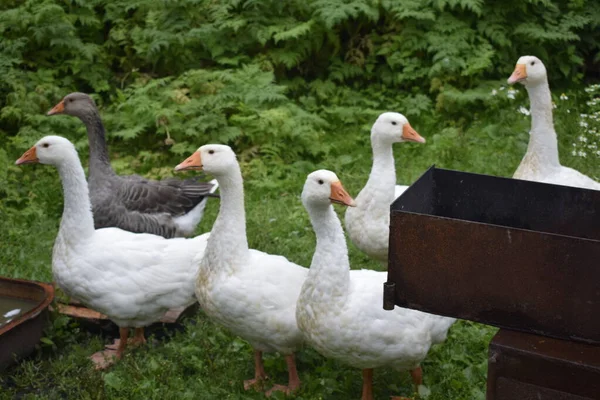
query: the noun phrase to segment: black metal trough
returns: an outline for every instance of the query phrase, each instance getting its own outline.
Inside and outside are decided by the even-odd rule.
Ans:
[[[591,343],[600,343],[600,213],[600,191],[589,190],[440,169],[432,166],[392,204],[391,211],[388,282],[385,298],[400,306],[536,334]]]

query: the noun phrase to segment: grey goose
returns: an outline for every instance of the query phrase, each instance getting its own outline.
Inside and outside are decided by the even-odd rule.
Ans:
[[[150,233],[169,238],[191,235],[202,218],[207,198],[211,196],[218,197],[214,193],[218,186],[217,181],[203,182],[196,178],[183,180],[171,178],[159,181],[147,179],[138,175],[121,176],[116,174],[110,164],[104,126],[95,103],[91,97],[84,93],[75,92],[68,95],[47,113],[48,115],[65,114],[78,117],[86,126],[89,144],[89,173],[88,182],[95,228],[116,227],[136,233]]]

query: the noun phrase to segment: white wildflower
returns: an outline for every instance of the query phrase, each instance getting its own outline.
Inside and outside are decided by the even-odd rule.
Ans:
[[[566,96],[563,92],[560,96],[560,100],[568,100],[568,96]]]
[[[557,107],[556,103],[552,102],[552,108],[554,109],[558,108]]]
[[[586,121],[580,120],[579,124],[581,128],[582,127],[587,128],[589,125]]]
[[[491,92],[491,96],[496,96],[498,92],[496,89],[493,89]]]
[[[580,117],[583,118],[587,118],[588,116],[588,114],[585,114],[584,113],[580,114]]]
[[[583,157],[583,158],[587,157],[587,153],[581,150],[579,151],[578,152],[578,156]]]
[[[505,90],[505,86],[500,86],[499,90],[501,91]]]
[[[572,153],[573,156],[577,156],[577,151],[575,150],[573,150]]]
[[[507,98],[511,99],[511,100],[515,99],[515,94],[516,96],[517,91],[511,88],[507,91]]]
[[[524,106],[520,106],[518,110],[521,113],[527,116],[531,115],[530,114],[530,111],[526,108]]]
[[[578,139],[579,139],[579,141],[583,142],[587,142],[588,139],[586,139],[588,138],[582,135],[580,135]]]

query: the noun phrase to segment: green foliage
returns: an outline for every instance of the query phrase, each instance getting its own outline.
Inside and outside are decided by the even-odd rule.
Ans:
[[[598,49],[599,4],[588,1],[537,1],[484,2],[480,0],[438,0],[420,1],[358,0],[268,1],[247,0],[123,1],[30,0],[22,2],[5,1],[0,9],[0,71],[5,78],[0,83],[0,129],[12,136],[38,137],[51,131],[48,121],[39,117],[67,92],[77,90],[96,93],[108,119],[112,119],[122,141],[147,142],[156,134],[163,136],[176,116],[190,116],[194,123],[182,122],[180,134],[199,142],[216,134],[203,132],[221,129],[221,139],[245,150],[264,145],[262,135],[240,131],[240,125],[253,112],[257,119],[272,118],[259,112],[276,104],[282,115],[302,116],[294,104],[309,102],[325,109],[347,106],[355,97],[370,97],[372,109],[392,109],[397,103],[387,101],[402,89],[402,96],[427,96],[420,111],[436,104],[439,111],[453,117],[467,105],[479,105],[477,91],[499,78],[506,78],[518,56],[530,52],[545,60],[553,81],[565,82],[582,79],[581,65],[590,66]],[[300,144],[293,140],[291,148],[314,143],[315,134],[325,127],[323,120],[306,118],[303,127],[312,133]],[[453,103],[447,91],[472,93],[465,102]],[[323,96],[337,85],[345,88],[333,98]],[[294,156],[316,155],[314,148],[300,150]],[[282,158],[283,149],[264,149]],[[175,153],[182,153],[189,145],[172,147]],[[273,123],[265,120],[254,127]],[[200,100],[194,96],[212,95]]]
[[[567,108],[571,120],[572,126],[577,126],[572,131],[571,139],[572,143],[571,156],[589,159],[592,163],[596,163],[600,156],[600,85],[594,84],[585,88],[583,92],[579,92],[574,99],[569,99],[569,96],[563,94],[559,95],[560,103],[565,103],[563,108]]]
[[[171,151],[181,156],[194,150],[202,143],[213,142],[226,142],[241,150],[262,153],[264,157],[286,157],[312,159],[327,152],[327,147],[318,143],[326,122],[317,116],[307,112],[285,97],[286,87],[274,84],[273,71],[263,71],[256,65],[248,65],[235,70],[188,70],[176,79],[139,80],[124,91],[119,91],[113,102],[118,111],[105,120],[114,135],[125,140],[133,139],[151,130],[170,138],[173,145]]]

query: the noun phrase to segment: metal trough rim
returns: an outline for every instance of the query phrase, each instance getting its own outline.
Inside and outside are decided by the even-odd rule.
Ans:
[[[436,164],[433,164],[423,172],[418,178],[414,180],[415,182],[428,173],[432,170],[455,172],[457,173],[466,174],[483,177],[492,177],[490,178],[505,180],[510,181],[514,180],[527,182],[535,185],[556,186],[572,189],[592,191],[596,191],[598,190],[560,184],[542,182],[517,178],[502,176],[493,175],[484,173],[456,170],[457,169],[443,168],[437,167]],[[408,189],[401,193],[400,197],[407,191],[409,190],[412,185],[409,185]]]
[[[586,241],[596,243],[600,242],[600,240],[593,239],[587,238],[544,231],[514,227],[485,222],[465,220],[464,219],[454,218],[410,211],[406,211],[392,210],[392,213],[401,213],[424,216],[430,218],[437,219],[441,219],[464,222],[466,223],[473,224],[484,225],[496,228],[503,229],[507,229],[515,231],[519,231],[536,233],[564,238],[577,239],[575,240]]]
[[[38,316],[40,313],[50,305],[54,298],[55,290],[52,285],[44,282],[29,280],[4,277],[0,276],[0,281],[6,282],[10,284],[16,284],[25,286],[41,288],[44,293],[44,299],[31,309],[6,325],[0,328],[0,335],[5,333],[23,323]]]
[[[527,232],[541,233],[545,235],[549,235],[558,237],[569,238],[596,243],[600,242],[600,240],[550,232],[540,230],[528,229],[496,224],[488,222],[475,221],[430,214],[421,212],[402,210],[396,209],[395,205],[404,195],[412,189],[412,184],[390,204],[390,213],[403,213],[424,216],[430,218],[436,218],[448,220],[465,222],[471,224],[480,224],[505,229]],[[586,190],[593,191],[597,190],[572,186],[519,179],[510,177],[505,177],[480,173],[468,172],[445,168],[440,168],[433,164],[418,177],[415,182],[429,173],[433,173],[437,170],[471,175],[475,176],[486,177],[508,181],[515,180],[524,181],[535,185],[558,186],[570,189]]]

